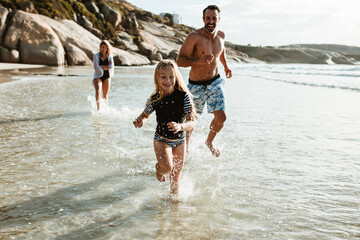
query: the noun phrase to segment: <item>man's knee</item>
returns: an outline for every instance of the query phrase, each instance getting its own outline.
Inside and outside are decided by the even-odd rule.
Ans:
[[[225,112],[223,111],[218,111],[214,112],[215,119],[219,122],[225,123],[224,122],[226,121],[227,117]]]

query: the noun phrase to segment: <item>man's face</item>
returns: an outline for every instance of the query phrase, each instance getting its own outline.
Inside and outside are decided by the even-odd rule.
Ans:
[[[219,22],[220,18],[219,14],[217,10],[213,10],[207,9],[204,14],[203,19],[205,26],[204,26],[207,32],[211,34],[215,32],[217,23]]]

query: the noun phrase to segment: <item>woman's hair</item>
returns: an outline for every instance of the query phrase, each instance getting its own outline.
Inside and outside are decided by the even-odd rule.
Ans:
[[[107,47],[107,54],[110,55],[111,53],[111,47],[110,43],[106,40],[102,40],[99,46],[100,49],[101,45],[106,45]]]
[[[164,92],[163,91],[160,87],[159,81],[160,77],[160,73],[163,68],[167,67],[171,67],[174,71],[176,80],[175,84],[175,88],[180,91],[187,93],[190,99],[192,108],[192,113],[196,114],[195,113],[195,110],[194,105],[192,100],[192,96],[187,87],[185,83],[177,65],[174,61],[169,59],[165,59],[165,60],[160,61],[156,67],[154,75],[154,79],[155,89],[153,93],[151,94],[150,98],[153,103],[156,103],[161,101],[164,96]]]

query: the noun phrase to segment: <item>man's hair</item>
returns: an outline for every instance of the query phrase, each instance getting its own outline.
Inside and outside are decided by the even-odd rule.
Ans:
[[[220,13],[220,9],[219,8],[217,5],[210,5],[206,7],[203,11],[203,18],[205,15],[206,10],[209,10],[207,9],[212,10],[217,10],[218,12],[219,13]]]

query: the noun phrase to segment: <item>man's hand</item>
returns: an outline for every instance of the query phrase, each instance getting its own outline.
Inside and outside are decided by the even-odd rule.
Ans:
[[[202,65],[206,64],[210,64],[214,59],[214,55],[212,54],[209,54],[202,56],[198,61],[197,63]]]
[[[225,73],[227,78],[231,78],[232,76],[232,71],[226,66],[225,68],[224,66]]]

